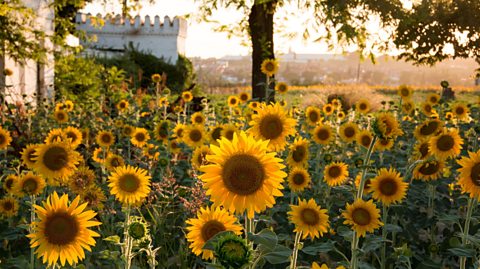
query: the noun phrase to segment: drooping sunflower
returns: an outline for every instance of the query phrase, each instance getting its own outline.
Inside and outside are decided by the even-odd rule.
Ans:
[[[377,175],[371,182],[370,188],[372,193],[373,198],[380,201],[384,204],[388,206],[393,203],[398,203],[405,197],[408,185],[408,183],[404,182],[403,183],[403,179],[397,171],[392,168],[388,169],[382,168],[378,171]]]
[[[471,198],[475,198],[478,200],[480,197],[480,150],[475,153],[473,152],[468,152],[469,156],[467,157],[465,156],[456,162],[462,166],[457,170],[460,174],[458,178],[458,183],[462,189],[462,193],[468,193]]]
[[[34,159],[36,151],[36,148],[39,146],[36,144],[30,144],[26,146],[21,153],[21,156],[22,162],[27,168],[32,169],[34,168],[35,163],[35,159]]]
[[[179,123],[180,124],[177,124],[173,130],[173,137],[177,138],[177,140],[182,141],[184,134],[185,130],[187,126],[183,124]]]
[[[402,97],[402,99],[410,99],[412,97],[413,93],[413,89],[405,85],[401,85],[398,90],[398,95]]]
[[[102,131],[97,134],[96,139],[97,144],[101,146],[102,147],[108,148],[109,147],[115,143],[115,136],[109,131]]]
[[[324,181],[331,187],[337,186],[343,184],[347,179],[349,175],[348,167],[345,163],[341,162],[333,162],[325,167],[324,172]]]
[[[274,59],[264,59],[261,65],[261,72],[269,77],[271,77],[277,73],[279,68],[278,62]]]
[[[381,137],[386,138],[391,138],[399,136],[401,136],[404,134],[395,116],[394,116],[390,113],[382,112],[384,113],[379,113],[376,118],[375,127],[376,127],[376,131]]]
[[[222,135],[223,125],[219,124],[212,127],[211,128],[208,135],[210,143],[217,145],[219,145],[218,144],[217,140],[221,138]]]
[[[303,168],[297,167],[293,167],[288,176],[288,184],[291,191],[296,192],[300,192],[304,190],[310,184],[311,180],[311,178],[307,170]]]
[[[86,188],[91,186],[95,184],[96,179],[95,172],[87,167],[83,166],[82,166],[77,169],[74,174],[69,177],[68,182],[69,189],[74,193],[79,194],[81,194]]]
[[[257,139],[269,140],[268,146],[270,150],[278,151],[283,149],[287,143],[286,138],[291,135],[295,135],[296,120],[289,117],[286,111],[277,103],[276,104],[267,106],[257,111],[258,113],[252,116],[252,120],[249,125],[253,126],[247,131]]]
[[[76,166],[81,158],[79,153],[74,150],[68,142],[61,141],[57,141],[49,144],[43,144],[38,146],[35,153],[36,157],[34,158],[35,162],[34,168],[38,173],[42,175],[46,178],[55,179],[63,179],[68,177],[73,174],[76,169]]]
[[[432,93],[427,95],[426,101],[432,104],[433,105],[438,104],[438,101],[439,103],[441,97],[439,96],[441,95],[434,93]]]
[[[228,140],[232,140],[234,134],[239,132],[239,129],[233,124],[227,124],[223,125],[223,128],[221,132],[221,136],[227,138]]]
[[[192,114],[190,119],[192,124],[204,125],[206,121],[205,117],[202,112],[196,112]]]
[[[439,178],[441,174],[443,169],[445,166],[444,161],[438,160],[427,160],[423,162],[418,164],[417,164],[415,168],[414,167],[413,175],[415,179],[425,180],[426,181],[435,180]]]
[[[125,164],[125,162],[122,156],[115,154],[109,154],[105,160],[105,167],[110,171],[114,171],[117,167],[124,166]]]
[[[161,120],[156,126],[155,128],[154,135],[157,140],[160,141],[166,142],[168,140],[169,136],[170,126],[170,122],[167,120]]]
[[[430,156],[429,144],[429,140],[428,139],[425,139],[418,141],[414,147],[414,156],[419,159],[422,160],[426,159],[429,155]]]
[[[188,91],[186,91],[182,93],[182,98],[186,103],[187,101],[187,103],[192,101],[193,100],[193,96],[192,92]]]
[[[237,107],[240,101],[238,97],[236,96],[229,96],[227,100],[227,105],[230,107]]]
[[[367,99],[361,99],[357,101],[355,107],[356,111],[358,111],[360,113],[365,114],[369,112],[371,108],[370,103]]]
[[[344,142],[349,143],[350,143],[356,140],[359,130],[358,125],[352,122],[348,122],[343,124],[342,124],[339,129],[339,135]]]
[[[205,145],[202,145],[202,146],[195,148],[195,149],[192,154],[191,161],[192,165],[195,169],[199,169],[202,165],[210,164],[209,163],[206,159],[206,156],[213,153],[212,152],[209,146]]]
[[[135,130],[131,137],[131,143],[136,146],[141,148],[150,140],[150,136],[148,132],[149,131],[144,128],[135,128]]]
[[[457,129],[445,129],[437,135],[429,139],[429,149],[431,153],[439,159],[446,159],[452,157],[456,157],[460,152],[462,147],[463,141],[459,134]]]
[[[126,100],[122,100],[118,102],[116,106],[119,111],[123,112],[127,110],[129,106],[129,102]]]
[[[7,149],[7,148],[10,144],[12,140],[10,133],[10,132],[4,129],[0,126],[0,150],[2,150]]]
[[[357,143],[363,147],[368,149],[373,139],[373,135],[372,134],[369,130],[365,129],[358,132],[356,139]]]
[[[211,145],[212,155],[207,155],[207,159],[211,164],[200,167],[200,171],[205,173],[199,177],[205,184],[206,194],[210,196],[215,206],[223,205],[228,211],[240,214],[247,211],[249,219],[253,217],[255,212],[260,212],[275,205],[275,196],[282,196],[281,188],[283,189],[282,183],[287,174],[281,170],[284,166],[281,159],[275,157],[276,152],[267,152],[268,148],[268,141],[258,140],[242,131],[237,135],[236,133],[232,141],[225,138],[219,139],[219,146]]]
[[[353,230],[355,231],[358,237],[365,236],[367,232],[372,233],[376,229],[382,226],[383,224],[380,220],[380,210],[376,208],[375,203],[374,205],[373,200],[365,201],[361,199],[357,199],[351,204],[347,203],[346,210],[342,214],[345,219],[344,224],[351,225]]]
[[[326,145],[330,143],[330,142],[334,140],[335,136],[332,129],[329,125],[323,124],[319,124],[312,132],[312,137],[315,142],[319,144]]]
[[[15,181],[16,183],[19,179],[19,177],[13,174],[10,174],[5,177],[3,184],[3,189],[8,193],[13,193],[14,191]]]
[[[288,91],[289,87],[287,83],[283,82],[280,82],[275,85],[275,91],[281,94],[286,94]]]
[[[82,142],[83,136],[82,137],[82,132],[78,129],[74,127],[70,126],[63,130],[63,133],[68,137],[66,138],[70,139],[70,144],[73,148],[77,148]]]
[[[465,104],[461,103],[455,103],[452,107],[452,112],[457,119],[462,120],[467,120],[469,116],[469,109]]]
[[[307,124],[314,126],[318,123],[322,121],[321,112],[319,108],[311,106],[309,106],[305,111],[305,116]]]
[[[17,215],[19,206],[18,200],[12,197],[8,196],[1,199],[0,200],[0,215],[2,215],[7,218],[12,217]]]
[[[437,119],[430,119],[432,120],[427,120],[421,124],[416,127],[414,131],[414,135],[417,140],[421,140],[429,137],[435,135],[441,131],[444,125],[445,124],[441,121]]]
[[[42,192],[46,185],[45,180],[40,176],[36,175],[31,172],[28,173],[19,178],[19,180],[15,181],[13,187],[13,192],[16,196],[21,197],[34,195],[38,195]]]
[[[147,171],[141,168],[140,168],[127,165],[116,168],[110,175],[108,180],[111,194],[115,195],[116,199],[122,203],[130,205],[143,201],[143,199],[147,197],[150,191],[150,179],[151,177],[147,175]]]
[[[187,145],[193,148],[203,145],[204,142],[206,138],[205,132],[203,126],[199,125],[191,125],[186,127],[185,132],[184,130],[183,140]]]
[[[233,215],[229,214],[225,209],[219,207],[213,208],[208,207],[202,208],[197,212],[197,217],[188,219],[186,222],[188,226],[186,228],[188,232],[186,236],[189,246],[194,254],[201,257],[206,260],[213,259],[214,256],[212,250],[203,249],[206,242],[215,235],[220,232],[226,231],[230,231],[240,236],[242,230],[242,226],[238,224],[237,218]]]
[[[332,114],[334,111],[334,106],[333,108],[332,104],[328,103],[329,104],[325,104],[322,109],[323,111],[327,116]]]
[[[96,185],[92,185],[84,189],[80,195],[83,202],[88,203],[88,207],[86,208],[96,208],[101,209],[103,208],[103,204],[106,200],[105,194],[104,193],[102,189]]]
[[[326,209],[321,209],[316,203],[313,199],[305,200],[299,199],[299,206],[291,205],[291,211],[288,211],[289,219],[295,226],[294,232],[302,232],[302,240],[310,236],[312,240],[315,238],[323,236],[323,233],[328,233],[329,223],[329,217]]]
[[[395,140],[392,138],[379,138],[377,142],[375,144],[375,149],[380,151],[384,151],[389,150],[393,147],[394,143]]]
[[[415,106],[415,104],[413,100],[409,99],[408,100],[404,100],[402,103],[402,112],[405,114],[410,115],[414,112]]]
[[[244,103],[248,102],[251,98],[250,94],[246,92],[241,92],[238,96],[239,100],[243,103]]]
[[[44,201],[42,206],[35,205],[35,211],[39,220],[32,224],[33,228],[32,233],[26,236],[31,239],[30,244],[31,248],[37,248],[35,252],[39,258],[43,256],[43,263],[48,263],[49,267],[59,261],[63,267],[67,261],[71,266],[85,258],[84,249],[91,250],[91,246],[95,245],[94,237],[101,236],[88,228],[101,225],[102,223],[91,219],[95,218],[96,213],[90,210],[84,211],[87,204],[83,204],[79,205],[80,197],[78,196],[69,204],[68,195],[64,193],[61,197],[55,192],[48,197],[46,202]]]
[[[289,149],[289,153],[287,157],[287,162],[289,166],[294,167],[304,167],[308,164],[309,154],[309,144],[308,140],[307,140],[302,137],[297,137],[294,141],[290,146]]]

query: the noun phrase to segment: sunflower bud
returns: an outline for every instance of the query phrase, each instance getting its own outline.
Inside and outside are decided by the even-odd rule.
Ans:
[[[171,94],[171,90],[168,88],[164,88],[162,92],[164,95],[170,95]]]
[[[251,259],[251,254],[252,252],[246,241],[238,236],[231,234],[227,234],[219,238],[215,248],[215,256],[220,264],[225,268],[241,268],[245,265],[249,263]]]
[[[135,240],[139,240],[141,241],[147,238],[149,233],[148,229],[147,224],[142,218],[138,217],[133,217],[132,219],[131,217],[131,222],[128,227],[128,235],[134,239]]]
[[[153,82],[158,83],[161,81],[161,75],[159,74],[153,74],[152,77],[151,76]]]

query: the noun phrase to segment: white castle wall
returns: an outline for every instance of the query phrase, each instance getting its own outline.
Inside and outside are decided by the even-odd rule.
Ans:
[[[132,45],[142,51],[151,53],[159,58],[163,57],[167,61],[174,63],[178,60],[178,54],[185,55],[185,41],[187,33],[187,22],[184,18],[175,17],[172,21],[167,15],[162,22],[159,16],[155,16],[153,20],[148,16],[142,19],[139,15],[132,19],[124,19],[119,15],[112,19],[108,18],[103,18],[105,22],[104,26],[99,28],[92,25],[91,14],[84,14],[78,13],[76,19],[77,29],[85,31],[89,37],[96,36],[96,42],[85,43],[81,44],[88,48],[89,52],[101,55],[110,56],[114,54],[123,52],[125,47],[132,43]],[[99,13],[96,18],[102,18]]]

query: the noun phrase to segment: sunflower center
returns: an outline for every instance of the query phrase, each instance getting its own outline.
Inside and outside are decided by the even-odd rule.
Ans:
[[[10,190],[12,188],[14,181],[14,179],[10,178],[8,178],[5,183],[5,186],[7,190]]]
[[[6,141],[6,137],[2,134],[0,134],[0,145],[3,145]]]
[[[452,149],[454,145],[454,138],[449,135],[442,135],[437,141],[437,143],[436,143],[439,150],[443,151],[447,151]]]
[[[308,116],[310,120],[310,121],[315,122],[317,122],[319,119],[319,114],[317,112],[313,111],[311,112],[310,112]]]
[[[299,162],[303,161],[306,155],[306,148],[303,146],[296,146],[292,153],[292,157],[295,162]]]
[[[410,93],[408,89],[402,89],[401,91],[401,95],[404,97],[408,97]]]
[[[218,233],[226,230],[225,226],[220,222],[216,220],[210,220],[204,224],[201,229],[202,240],[207,241]]]
[[[326,108],[325,106],[325,111],[328,113],[332,111],[332,107],[331,106],[327,106]]]
[[[194,142],[198,142],[202,139],[202,135],[201,131],[195,129],[193,130],[189,133],[189,138]]]
[[[317,138],[323,141],[323,140],[327,140],[330,136],[330,132],[326,129],[321,129],[316,132],[316,134]]]
[[[464,114],[465,111],[463,107],[458,107],[455,109],[455,113],[458,115],[460,115]]]
[[[34,192],[37,188],[38,184],[36,180],[33,178],[29,178],[25,180],[23,184],[22,189],[25,193],[30,194]]]
[[[301,218],[304,223],[311,226],[317,225],[319,223],[320,219],[319,215],[316,210],[310,208],[306,208],[301,211]]]
[[[478,163],[477,163],[472,167],[470,175],[473,183],[477,186],[480,186],[480,162]]]
[[[352,127],[346,127],[344,130],[344,135],[348,138],[350,138],[354,136],[355,134],[355,129]]]
[[[293,181],[295,185],[301,185],[305,182],[305,178],[303,174],[299,173],[296,173],[293,177]]]
[[[268,115],[264,117],[260,123],[260,127],[259,127],[261,135],[267,139],[274,139],[278,137],[282,134],[283,130],[283,126],[282,121],[277,115]]]
[[[372,140],[370,136],[366,135],[365,135],[361,137],[361,142],[363,146],[368,147],[370,144]]]
[[[198,116],[194,118],[194,122],[199,124],[202,123],[203,123],[203,118],[199,116]]]
[[[222,177],[225,185],[228,190],[239,195],[249,195],[254,193],[261,188],[266,177],[266,173],[263,166],[257,158],[253,156],[245,154],[239,154],[231,157],[226,161],[223,168]]]
[[[364,226],[369,224],[371,220],[371,217],[369,211],[363,208],[355,208],[352,213],[352,218],[353,220],[357,225]]]
[[[428,113],[429,113],[433,110],[432,109],[431,105],[427,104],[424,106],[424,110]]]
[[[230,98],[230,103],[231,105],[235,105],[237,102],[238,101],[234,98],[232,98],[231,100]]]
[[[79,232],[79,225],[77,219],[73,216],[66,212],[57,212],[47,217],[45,223],[45,233],[46,239],[50,244],[57,245],[66,245],[70,243],[75,240]]]
[[[419,152],[421,153],[421,158],[423,158],[427,156],[429,152],[429,144],[427,143],[422,143],[419,148]]]
[[[168,125],[166,124],[162,124],[159,128],[159,129],[158,133],[159,137],[164,138],[168,138]]]
[[[50,170],[56,171],[60,170],[65,167],[68,163],[68,153],[65,148],[64,148],[60,146],[53,146],[46,150],[44,154],[43,159],[43,164]]]
[[[119,104],[119,106],[122,110],[123,109],[126,107],[126,103],[122,102]]]
[[[361,103],[359,106],[360,110],[366,110],[367,109],[367,105],[365,103]]]
[[[438,172],[440,167],[438,163],[436,162],[428,162],[424,164],[419,168],[419,172],[424,175],[432,175]]]
[[[274,71],[275,67],[275,65],[273,63],[269,62],[268,61],[265,65],[265,69],[270,72]]]
[[[72,132],[68,132],[67,131],[66,136],[71,139],[72,142],[75,142],[78,138],[76,134]]]
[[[57,117],[58,120],[64,120],[65,119],[65,115],[62,113],[57,113],[56,117]]]
[[[235,132],[232,130],[227,130],[225,134],[225,137],[229,140],[233,140],[233,136]]]
[[[122,163],[119,158],[112,158],[110,163],[112,167],[117,167],[122,165]]]
[[[13,204],[12,202],[8,201],[7,201],[3,204],[3,208],[5,211],[9,211],[13,210],[14,205]]]
[[[340,167],[335,165],[335,166],[330,167],[328,170],[328,175],[333,178],[336,178],[340,176],[341,174],[341,169]]]
[[[379,189],[382,194],[386,196],[390,196],[394,195],[397,191],[398,187],[396,182],[394,179],[390,178],[385,178],[380,182]]]
[[[136,175],[132,174],[125,174],[119,178],[119,188],[124,191],[127,192],[132,193],[138,190],[138,189],[140,185],[140,181],[138,177]]]
[[[140,132],[135,135],[135,139],[140,142],[141,142],[145,141],[146,137],[144,133]]]
[[[107,144],[111,143],[112,140],[110,135],[108,134],[103,134],[101,138],[102,142],[106,144]]]
[[[420,133],[425,136],[431,135],[432,134],[436,131],[439,126],[438,122],[434,121],[426,123],[420,128]]]

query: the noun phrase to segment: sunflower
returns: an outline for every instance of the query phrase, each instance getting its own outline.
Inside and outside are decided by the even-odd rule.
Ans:
[[[21,153],[21,158],[23,163],[27,168],[32,169],[34,168],[35,163],[35,159],[34,159],[36,151],[36,150],[38,146],[37,144],[30,144],[26,146]]]
[[[326,209],[321,209],[316,203],[313,199],[305,200],[299,199],[299,203],[298,206],[291,205],[291,211],[288,211],[289,219],[295,226],[294,232],[302,233],[302,240],[310,236],[312,239],[323,236],[323,233],[328,233],[329,223],[329,217]]]
[[[325,145],[329,144],[333,139],[334,141],[335,136],[332,129],[329,125],[323,124],[319,124],[312,132],[312,136],[314,141],[319,144]]]
[[[55,129],[50,130],[48,134],[44,141],[44,143],[49,144],[56,141],[68,141],[68,138],[63,129],[59,128],[55,128]]]
[[[367,114],[370,110],[371,109],[370,102],[366,99],[361,99],[357,101],[355,107],[357,111],[363,114]]]
[[[70,126],[63,130],[63,133],[68,137],[66,138],[70,139],[70,144],[73,148],[77,148],[82,142],[83,136],[82,137],[82,132],[78,129],[74,127]]]
[[[465,156],[456,162],[462,167],[458,169],[459,174],[458,183],[462,189],[462,193],[468,193],[472,199],[473,198],[480,199],[480,150],[475,153],[473,152],[468,152],[469,156],[467,157]]]
[[[321,113],[320,109],[312,106],[309,106],[305,111],[305,115],[306,121],[309,125],[314,126],[318,123],[322,121]]]
[[[5,177],[3,184],[3,188],[7,193],[11,193],[14,192],[15,181],[16,183],[19,179],[19,177],[15,175],[11,174]]]
[[[269,77],[271,77],[277,73],[279,68],[278,62],[274,59],[264,59],[261,65],[261,72]]]
[[[117,167],[124,166],[125,164],[125,162],[122,156],[115,154],[109,154],[105,160],[105,167],[110,171],[114,171]]]
[[[115,143],[115,137],[111,132],[107,131],[102,131],[97,134],[96,139],[97,144],[101,146],[102,147],[108,148],[109,147]]]
[[[348,167],[345,163],[341,162],[333,162],[325,167],[324,172],[324,181],[331,187],[337,186],[342,184],[345,182],[349,175]]]
[[[402,97],[402,99],[410,99],[412,97],[413,93],[413,89],[405,85],[401,85],[398,90],[398,95]]]
[[[432,104],[433,105],[438,104],[438,101],[439,103],[441,97],[439,96],[441,95],[434,93],[430,93],[432,94],[428,94],[426,98],[426,101]]]
[[[370,178],[366,178],[364,185],[364,193],[369,193],[371,190],[371,180]],[[356,188],[358,189],[360,186],[362,176],[362,172],[359,172],[355,178],[354,183]]]
[[[96,178],[95,172],[87,167],[83,166],[82,166],[77,169],[74,174],[69,177],[68,182],[69,189],[74,193],[79,194],[81,194],[86,188],[95,184]]]
[[[251,109],[255,111],[261,107],[260,103],[256,101],[253,101],[249,103],[248,106]]]
[[[444,161],[438,160],[427,160],[423,162],[418,164],[417,164],[415,168],[414,167],[413,175],[415,179],[419,179],[428,181],[430,180],[434,180],[438,179],[441,174],[443,169],[445,166]]]
[[[192,92],[188,91],[186,91],[181,94],[183,95],[181,95],[183,100],[188,103],[189,101],[190,103],[193,99],[193,95]]]
[[[44,144],[38,146],[35,153],[36,157],[34,157],[35,163],[34,169],[40,174],[47,178],[56,179],[61,179],[66,178],[73,174],[76,169],[76,166],[81,158],[79,153],[74,150],[70,145],[70,144],[62,141],[59,141],[48,144]]]
[[[413,100],[409,99],[408,100],[404,100],[402,103],[402,112],[405,114],[410,115],[414,112],[415,106],[415,104]]]
[[[0,215],[2,215],[5,217],[12,217],[17,215],[19,207],[19,203],[18,202],[15,198],[11,197],[5,197],[2,199],[0,199]]]
[[[211,250],[203,249],[206,242],[215,235],[220,232],[226,231],[230,231],[240,236],[242,230],[242,226],[237,224],[238,221],[236,217],[228,213],[226,210],[219,207],[213,208],[207,207],[205,208],[201,208],[197,213],[197,217],[188,219],[186,222],[188,226],[186,228],[188,232],[186,236],[188,242],[190,243],[189,248],[191,248],[193,253],[198,256],[202,255],[202,259],[213,259],[214,254]]]
[[[227,104],[228,106],[234,108],[232,107],[237,107],[240,101],[238,97],[236,96],[229,96],[227,100]]]
[[[192,114],[190,119],[192,124],[204,125],[206,121],[205,117],[202,112],[196,112]]]
[[[300,192],[304,190],[310,184],[311,180],[311,178],[307,170],[303,168],[297,167],[293,167],[288,176],[288,184],[292,192]]]
[[[64,193],[61,197],[55,192],[48,197],[46,202],[44,201],[42,206],[35,205],[35,211],[38,221],[32,224],[33,231],[27,237],[31,239],[30,244],[31,248],[38,247],[35,252],[39,258],[43,256],[43,263],[47,263],[50,266],[56,263],[60,260],[61,265],[64,266],[66,261],[72,266],[85,258],[84,249],[91,250],[91,246],[95,245],[94,237],[99,237],[99,234],[89,229],[91,227],[98,226],[102,223],[92,220],[96,214],[93,210],[83,211],[88,204],[83,204],[79,205],[80,199],[78,195],[68,206],[68,195]]]
[[[427,102],[425,102],[421,104],[421,110],[423,114],[427,116],[431,116],[434,112],[434,110],[431,103]]]
[[[155,138],[159,141],[164,141],[164,142],[168,140],[170,128],[170,122],[167,120],[161,120],[156,126],[154,133]]]
[[[92,159],[96,162],[102,164],[103,164],[108,157],[108,156],[112,153],[108,151],[100,147],[101,148],[96,148],[93,152]]]
[[[403,135],[403,133],[397,120],[392,114],[383,112],[384,113],[379,113],[376,118],[376,128],[381,137],[386,138],[396,137],[399,136]]]
[[[304,167],[308,164],[309,154],[309,141],[301,137],[297,137],[294,141],[290,146],[289,149],[289,153],[287,158],[287,162],[289,166],[294,167]]]
[[[414,131],[414,135],[417,140],[421,140],[429,137],[436,134],[441,131],[444,125],[445,124],[441,121],[437,119],[430,119],[432,120],[427,120],[420,125],[417,126]]]
[[[337,117],[341,122],[344,118],[345,120],[346,115],[344,111],[338,111],[337,116]]]
[[[29,172],[14,182],[13,188],[13,192],[16,196],[20,197],[24,197],[26,195],[37,195],[41,193],[45,187],[46,185],[45,180],[41,177],[36,175],[31,172]]]
[[[145,157],[151,160],[158,160],[159,156],[160,156],[159,147],[154,144],[150,143],[148,143],[143,149],[143,153]]]
[[[244,103],[248,102],[251,98],[250,94],[246,92],[241,92],[238,96],[238,97],[240,101],[240,102]]]
[[[0,150],[5,150],[10,144],[12,140],[10,133],[10,132],[4,129],[0,126]]]
[[[124,136],[131,137],[135,131],[135,127],[134,127],[130,125],[124,125],[121,131]]]
[[[454,116],[452,112],[446,112],[445,115],[445,120],[448,120],[446,121],[451,120],[452,120]]]
[[[287,143],[286,138],[290,135],[294,135],[296,131],[295,128],[296,120],[289,117],[286,111],[277,103],[273,105],[269,105],[262,109],[257,111],[259,113],[252,116],[252,121],[250,122],[251,128],[247,131],[255,137],[255,139],[267,140],[269,141],[268,146],[270,150],[278,151],[284,149]]]
[[[417,159],[423,160],[427,158],[427,157],[431,155],[430,153],[429,146],[429,141],[428,139],[425,139],[418,141],[414,147],[415,156],[419,158]]]
[[[211,145],[212,155],[207,155],[207,159],[211,164],[200,167],[200,171],[205,173],[199,177],[205,184],[206,194],[210,196],[215,206],[222,205],[231,212],[241,214],[246,210],[249,218],[253,218],[255,212],[259,212],[263,211],[268,207],[272,207],[275,202],[275,196],[282,196],[280,189],[283,189],[282,183],[287,174],[281,170],[284,166],[281,159],[275,157],[276,152],[267,152],[268,148],[268,141],[258,140],[242,131],[238,135],[235,134],[232,142],[225,138],[219,139],[219,146]]]
[[[469,116],[469,108],[465,105],[461,103],[457,103],[453,105],[451,110],[455,117],[460,120],[467,120]]]
[[[275,85],[275,91],[281,94],[284,94],[288,92],[289,87],[287,83],[283,82],[280,82]]]
[[[345,143],[350,143],[356,140],[357,135],[359,131],[358,125],[352,122],[347,122],[340,126],[339,131],[339,135]]]
[[[123,112],[127,110],[129,106],[129,102],[126,100],[122,100],[118,102],[116,106],[119,111]]]
[[[169,151],[173,154],[177,154],[181,152],[180,142],[176,139],[174,139],[169,141]]]
[[[56,103],[55,106],[55,111],[64,110],[66,109],[65,105],[62,103]]]
[[[368,149],[369,148],[372,141],[373,141],[373,137],[372,133],[368,130],[362,130],[358,132],[356,139],[357,143],[363,147]]]
[[[145,128],[136,128],[134,132],[131,137],[131,143],[136,146],[141,148],[142,147],[145,145],[150,138],[150,136],[148,132]]]
[[[325,104],[322,109],[323,111],[327,116],[332,114],[334,111],[334,106],[333,108],[332,104]]]
[[[408,185],[408,183],[404,182],[403,183],[403,179],[397,171],[392,168],[388,169],[382,167],[378,172],[377,176],[371,181],[370,189],[372,193],[373,198],[380,201],[384,204],[388,206],[393,203],[399,202],[405,197]]]
[[[202,146],[195,148],[195,149],[192,154],[191,161],[192,166],[196,169],[198,169],[203,165],[209,164],[210,163],[206,160],[206,156],[212,154],[212,151],[211,151],[209,146],[205,145],[202,145]]]
[[[115,195],[116,199],[125,204],[131,205],[142,201],[146,198],[150,191],[150,179],[151,177],[147,175],[147,171],[141,168],[131,166],[127,165],[116,168],[114,172],[112,172],[108,179],[111,194]]]
[[[69,118],[68,113],[66,111],[62,110],[59,110],[54,112],[54,119],[59,123],[64,123],[68,122]]]
[[[83,193],[80,194],[82,202],[88,203],[88,208],[95,208],[102,209],[103,207],[103,202],[107,201],[106,200],[106,197],[104,193],[101,188],[95,185],[91,185],[81,192]]]
[[[351,205],[347,203],[346,210],[342,214],[345,219],[344,224],[351,225],[353,230],[357,233],[357,237],[365,236],[367,232],[372,233],[376,229],[384,224],[380,221],[380,210],[376,208],[376,207],[372,200],[366,201],[360,199],[356,199]]]
[[[429,138],[429,149],[431,153],[439,159],[446,159],[450,157],[456,157],[460,152],[462,147],[463,141],[459,134],[457,129],[451,129],[449,130],[445,129],[436,136]]]
[[[379,138],[377,142],[375,144],[375,149],[380,151],[384,151],[389,150],[393,147],[394,143],[395,140],[392,138]]]
[[[203,126],[197,125],[191,125],[186,127],[185,132],[184,130],[183,140],[187,145],[193,148],[196,147],[203,145],[204,142],[206,138],[205,136],[205,132]]]
[[[218,124],[218,125],[211,127],[211,129],[208,134],[210,143],[217,145],[219,145],[218,144],[217,140],[221,138],[222,135],[223,125]]]
[[[173,130],[173,137],[177,138],[177,140],[182,141],[183,135],[184,137],[185,130],[187,126],[183,124],[179,123],[178,123]]]

